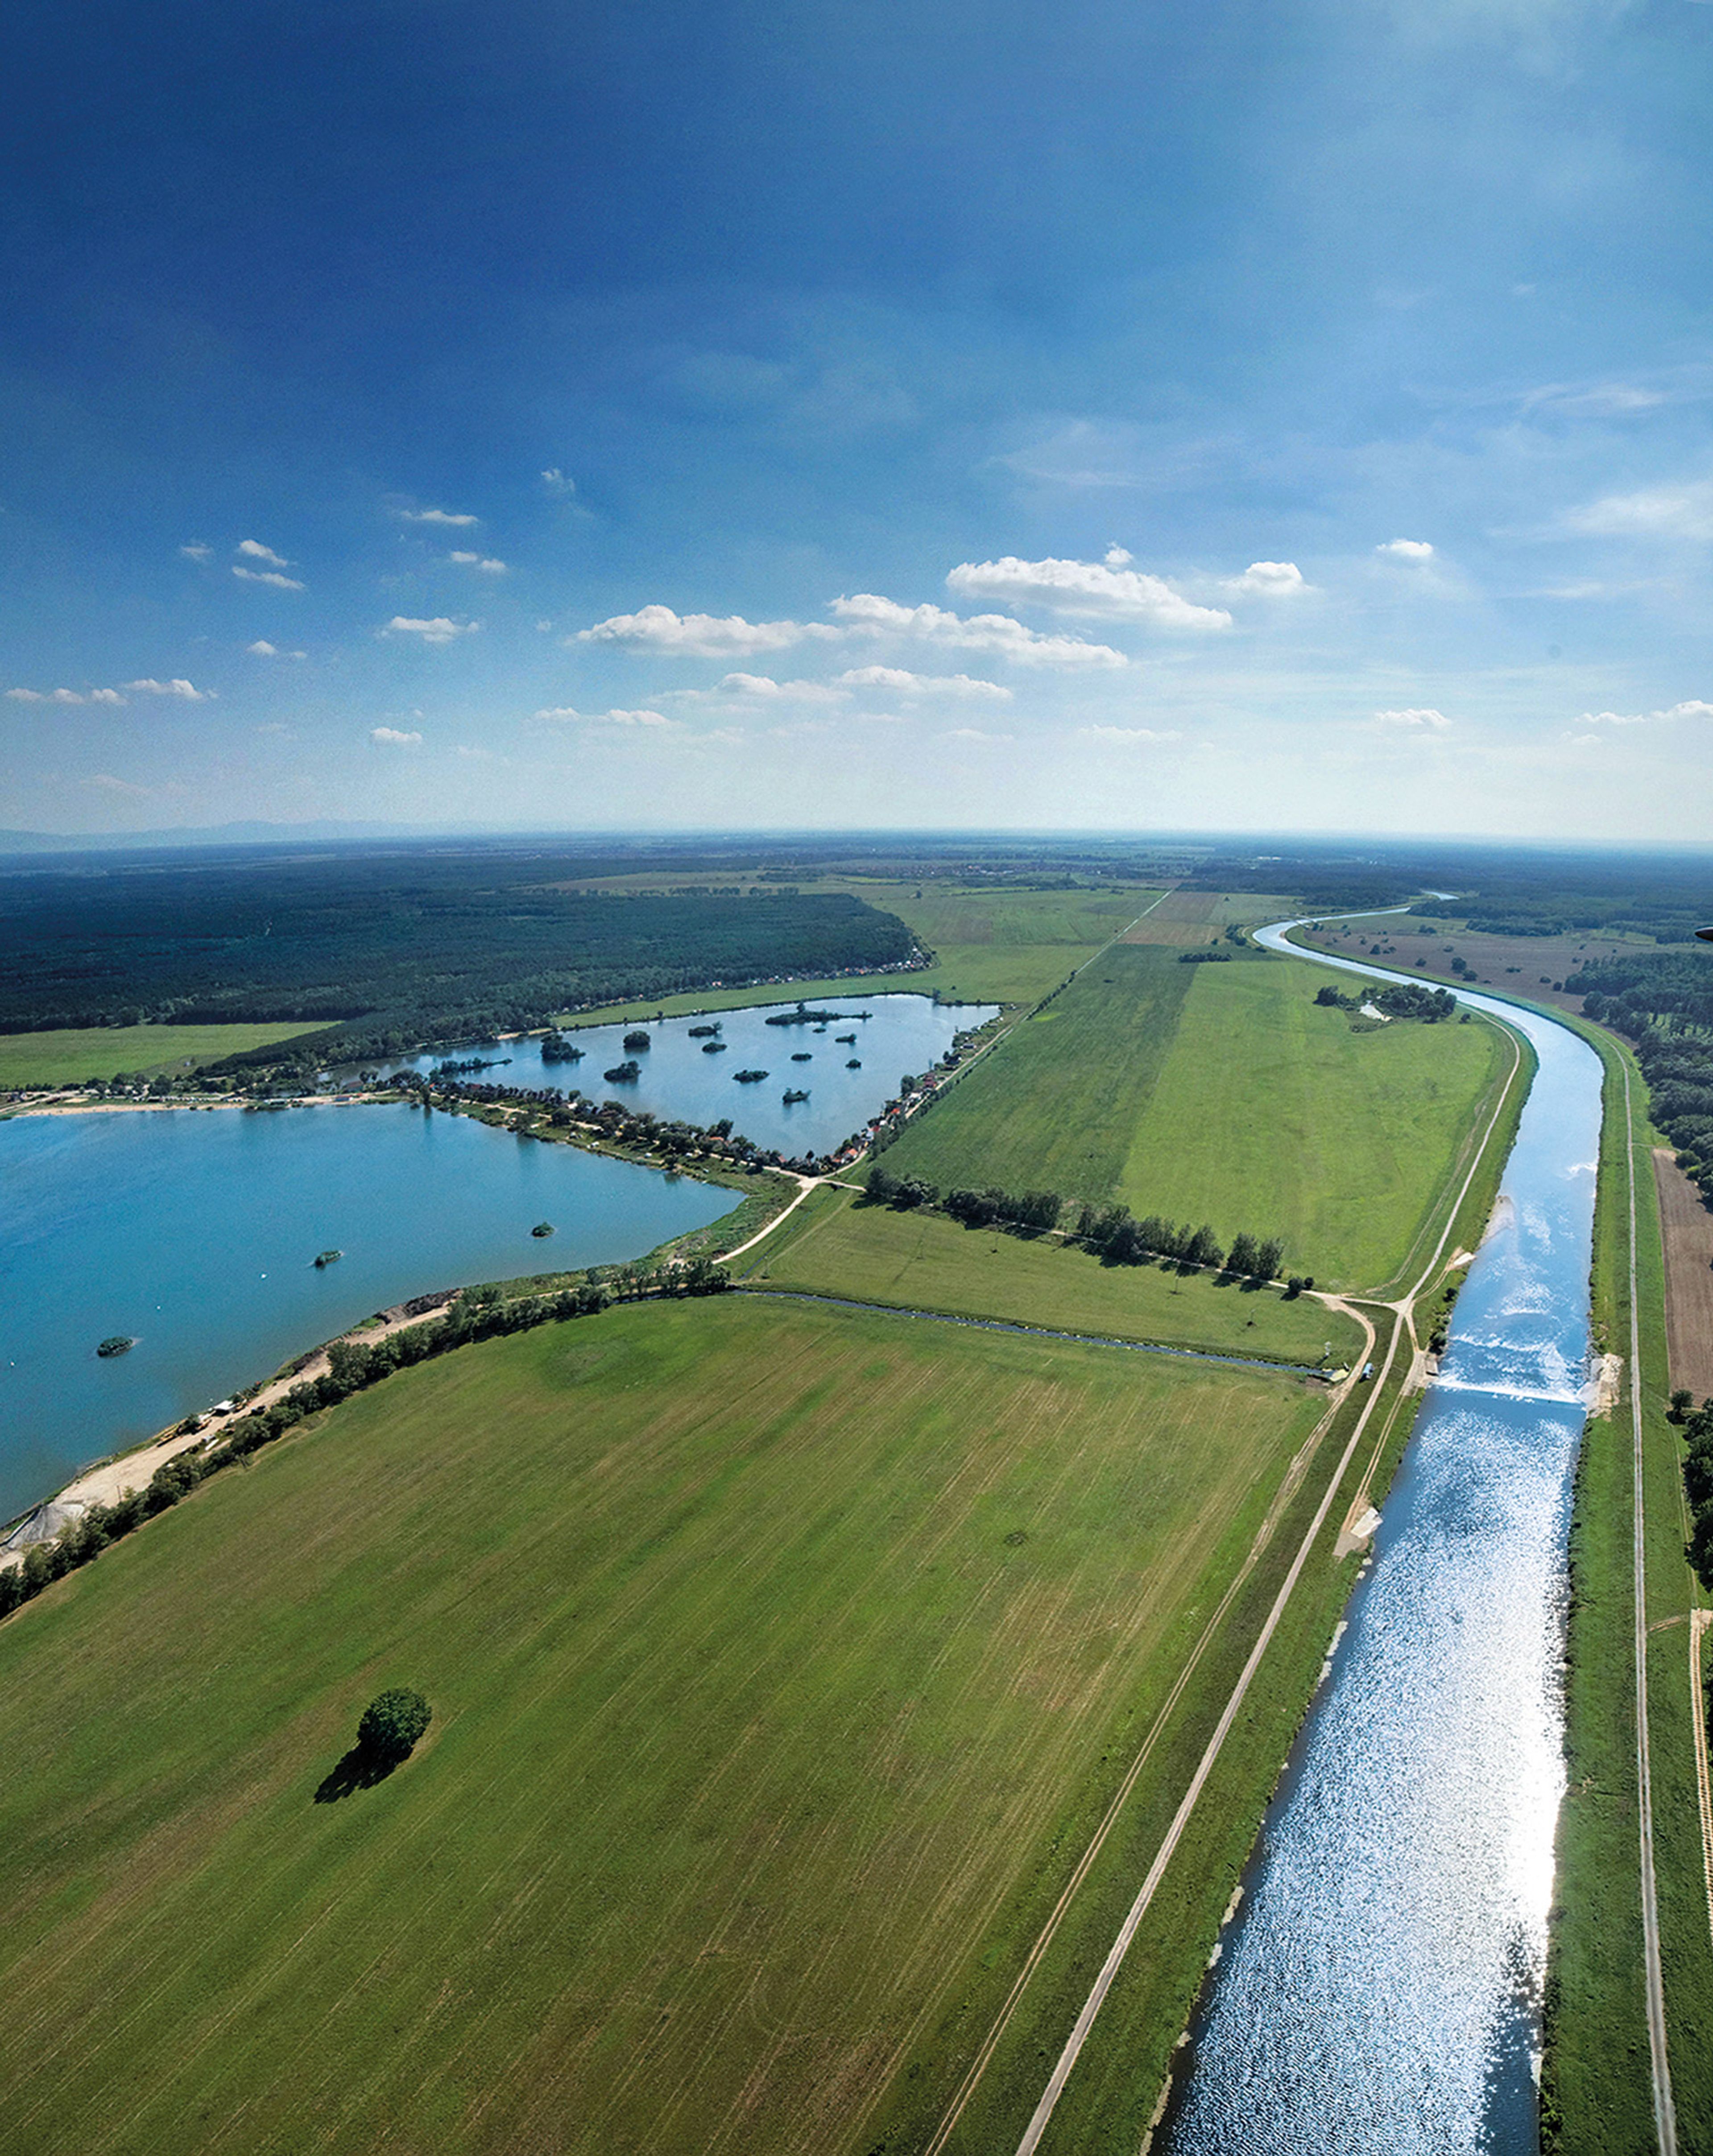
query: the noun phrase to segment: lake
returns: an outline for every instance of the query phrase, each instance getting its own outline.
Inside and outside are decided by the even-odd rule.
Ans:
[[[794,1157],[834,1151],[897,1094],[902,1076],[920,1075],[947,1052],[957,1034],[975,1029],[998,1013],[994,1004],[939,1004],[925,995],[902,993],[818,998],[814,1006],[848,1015],[826,1025],[769,1025],[767,1019],[795,1012],[795,1001],[642,1024],[651,1045],[635,1055],[640,1072],[635,1081],[608,1083],[602,1074],[630,1057],[622,1041],[634,1024],[574,1028],[566,1037],[586,1053],[575,1063],[543,1064],[539,1039],[481,1045],[388,1062],[383,1069],[426,1071],[442,1061],[480,1057],[494,1066],[469,1074],[471,1080],[528,1090],[548,1085],[705,1127],[729,1116],[735,1131],[763,1148]],[[739,1086],[733,1074],[748,1068],[767,1071],[764,1082]],[[690,1029],[718,1025],[716,1054]],[[782,1098],[785,1090],[806,1091],[809,1098],[786,1107]],[[854,1033],[854,1045],[836,1038]]]
[[[400,1105],[327,1106],[270,1111],[184,1110],[18,1117],[0,1122],[0,1521],[50,1493],[84,1465],[222,1398],[378,1309],[436,1288],[625,1260],[722,1217],[740,1201],[731,1190]],[[109,1334],[136,1336],[131,1353],[104,1361],[94,1349]],[[317,1270],[316,1255],[341,1249],[341,1260]],[[546,1219],[558,1232],[536,1240],[531,1228]]]

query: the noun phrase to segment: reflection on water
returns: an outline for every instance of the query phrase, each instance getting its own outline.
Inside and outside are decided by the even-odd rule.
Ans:
[[[1428,1394],[1321,1694],[1292,1753],[1191,2033],[1191,2061],[1161,2136],[1174,2155],[1422,2155],[1537,2147],[1535,2082],[1556,1819],[1563,1786],[1561,1667],[1567,1527],[1588,1357],[1587,1287],[1599,1122],[1600,1065],[1589,1047],[1549,1020],[1469,996],[1528,1033],[1541,1063],[1504,1182],[1514,1204],[1469,1272],[1441,1377]]]

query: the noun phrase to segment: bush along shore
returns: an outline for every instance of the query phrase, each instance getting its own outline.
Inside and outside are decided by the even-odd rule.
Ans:
[[[868,1201],[900,1211],[931,1207],[972,1228],[997,1227],[1022,1235],[1055,1235],[1078,1243],[1110,1265],[1139,1265],[1157,1260],[1268,1282],[1280,1277],[1284,1255],[1282,1240],[1239,1233],[1226,1249],[1209,1224],[1196,1228],[1152,1215],[1137,1221],[1123,1204],[1103,1208],[1083,1205],[1073,1229],[1059,1227],[1066,1202],[1057,1192],[954,1188],[941,1194],[937,1186],[918,1178],[897,1178],[877,1164],[870,1169],[866,1185]],[[1292,1294],[1314,1287],[1313,1277],[1292,1275],[1286,1286]]]
[[[183,1450],[162,1464],[142,1490],[125,1492],[111,1505],[92,1505],[53,1540],[30,1546],[21,1563],[0,1568],[0,1620],[5,1619],[57,1579],[85,1564],[149,1519],[176,1505],[208,1476],[246,1460],[299,1423],[404,1368],[472,1342],[598,1314],[615,1301],[717,1294],[729,1287],[729,1274],[705,1257],[652,1268],[635,1264],[594,1272],[577,1284],[554,1293],[505,1298],[497,1286],[487,1285],[462,1290],[444,1306],[444,1313],[369,1343],[346,1337],[330,1343],[327,1372],[300,1383],[271,1404],[225,1426],[208,1450]]]

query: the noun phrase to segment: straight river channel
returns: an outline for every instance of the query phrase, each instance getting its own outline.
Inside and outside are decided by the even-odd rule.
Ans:
[[[1448,1351],[1426,1397],[1315,1702],[1289,1757],[1205,1989],[1156,2147],[1175,2156],[1446,2156],[1537,2149],[1540,2013],[1563,1766],[1562,1662],[1568,1524],[1589,1368],[1589,1272],[1601,1116],[1601,1064],[1587,1045],[1553,1020],[1496,998],[1454,990],[1461,1004],[1502,1019],[1529,1039],[1540,1061],[1504,1178],[1500,1209],[1455,1306]],[[1411,976],[1345,960],[1322,962],[1386,981]],[[1285,921],[1258,934],[1268,947],[1287,952]]]
[[[723,1216],[740,1202],[739,1192],[640,1165],[496,1132],[471,1119],[389,1104],[327,1104],[265,1111],[186,1109],[14,1116],[0,1121],[0,1523],[61,1487],[80,1468],[211,1404],[375,1312],[417,1295],[476,1281],[621,1262]],[[863,1126],[910,1073],[919,1073],[995,1007],[939,1005],[920,993],[827,1000],[826,1007],[872,1015],[851,1024],[767,1028],[769,1005],[720,1015],[728,1053],[704,1058],[684,1019],[655,1028],[637,1084],[607,1086],[599,1072],[620,1059],[622,1028],[591,1028],[574,1034],[584,1060],[543,1067],[538,1040],[452,1050],[418,1063],[475,1056],[494,1065],[471,1075],[518,1088],[579,1086],[584,1092],[704,1124],[733,1114],[756,1143],[791,1151],[826,1147]],[[104,1360],[94,1351],[109,1334],[134,1337],[131,1351]],[[770,1070],[767,1083],[739,1087],[728,1074],[748,1064]],[[809,1101],[782,1106],[787,1086],[808,1091]],[[343,1255],[317,1270],[315,1256],[332,1249]],[[856,1030],[854,1049],[831,1035]]]

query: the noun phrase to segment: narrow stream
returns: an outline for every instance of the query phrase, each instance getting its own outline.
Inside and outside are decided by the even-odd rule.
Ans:
[[[1588,1284],[1601,1113],[1601,1063],[1587,1045],[1553,1020],[1494,998],[1454,990],[1460,1004],[1501,1019],[1529,1038],[1540,1062],[1503,1181],[1500,1208],[1456,1305],[1448,1354],[1426,1397],[1319,1691],[1271,1805],[1191,2031],[1189,2051],[1156,2144],[1175,2155],[1447,2156],[1536,2150],[1539,2035],[1556,1816],[1564,1784],[1561,1679],[1568,1526],[1589,1357]],[[1392,982],[1409,974],[1330,959],[1326,963]],[[1259,933],[1268,947],[1285,951],[1286,921]]]

